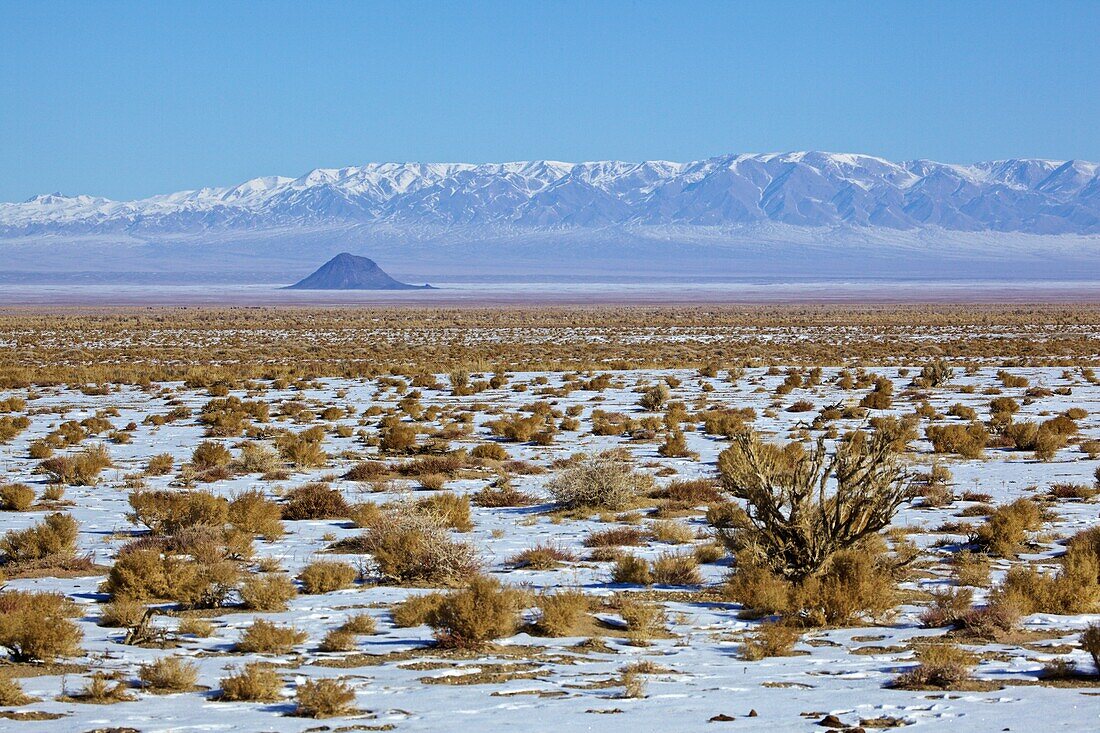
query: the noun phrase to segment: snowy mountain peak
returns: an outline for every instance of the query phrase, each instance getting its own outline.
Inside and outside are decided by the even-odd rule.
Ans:
[[[1100,234],[1100,167],[1091,162],[1012,159],[961,165],[925,160],[894,162],[871,155],[806,151],[777,153],[725,155],[688,163],[599,161],[576,163],[547,160],[481,164],[451,163],[376,163],[346,168],[318,168],[295,178],[266,175],[229,187],[210,187],[124,202],[88,196],[40,195],[18,204],[0,204],[0,235],[11,237],[46,234],[126,232],[130,234],[342,225],[397,227],[489,226],[522,230],[612,226],[729,227],[770,222],[805,227],[872,227],[905,230],[931,227],[962,231],[1008,231],[1038,234]]]

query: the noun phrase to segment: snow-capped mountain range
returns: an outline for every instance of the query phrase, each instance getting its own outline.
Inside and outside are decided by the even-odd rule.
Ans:
[[[384,163],[337,169],[318,169],[298,178],[264,177],[226,188],[206,188],[123,202],[88,196],[39,195],[23,203],[0,204],[0,282],[72,282],[77,275],[89,281],[291,283],[341,251],[369,257],[402,281],[439,283],[455,279],[604,278],[899,277],[1100,279],[1100,166],[1093,162],[1022,159],[959,165],[922,160],[898,163],[867,155],[799,152],[724,156],[688,163],[659,161],[566,163],[551,161],[480,164]]]
[[[871,227],[904,230],[936,227],[944,230],[1014,232],[1048,235],[1100,233],[1100,166],[1092,162],[1019,159],[959,165],[920,160],[897,163],[868,155],[797,152],[793,153],[728,155],[690,163],[605,161],[581,163],[545,161],[486,164],[383,163],[337,169],[316,169],[298,178],[273,176],[253,179],[232,187],[200,189],[123,202],[90,196],[38,195],[23,203],[0,204],[0,236],[128,232],[138,234],[274,227],[361,224],[412,227],[488,226],[530,230],[619,226],[731,226],[772,222],[800,227]]]

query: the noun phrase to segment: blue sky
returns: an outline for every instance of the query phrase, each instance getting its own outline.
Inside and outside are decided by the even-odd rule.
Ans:
[[[212,3],[2,2],[0,10],[0,200],[11,201],[54,190],[128,198],[273,174],[298,175],[310,169],[388,160],[480,162],[525,159],[695,159],[723,153],[816,149],[877,154],[896,159],[923,157],[957,162],[1022,156],[1100,159],[1100,2],[544,2],[244,3],[223,1]]]

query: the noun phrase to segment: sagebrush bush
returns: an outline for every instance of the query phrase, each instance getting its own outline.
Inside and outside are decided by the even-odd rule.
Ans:
[[[222,527],[227,523],[229,502],[224,498],[202,490],[177,491],[173,490],[140,490],[130,493],[129,503],[133,511],[126,516],[131,522],[144,525],[154,534],[174,534],[184,529],[201,526]]]
[[[242,585],[239,592],[243,603],[246,608],[259,611],[283,611],[287,609],[289,603],[297,594],[297,590],[292,580],[283,573],[271,573],[259,575],[250,575]]]
[[[958,687],[970,679],[970,673],[977,661],[973,654],[948,642],[936,642],[922,645],[916,649],[917,667],[904,673],[894,680],[892,686],[899,689],[919,690],[930,689],[950,689]]]
[[[433,592],[426,594],[410,596],[392,607],[391,612],[394,625],[400,628],[414,627],[426,624],[430,613],[444,601],[443,593]]]
[[[338,543],[334,547],[337,551],[370,553],[381,579],[395,583],[428,583],[453,584],[471,576],[479,569],[480,564],[472,544],[453,541],[447,530],[434,517],[397,506],[384,510],[369,524],[361,535]]]
[[[586,456],[558,472],[546,486],[557,502],[566,508],[598,508],[617,509],[630,504],[652,487],[654,481],[650,475],[636,472],[632,466],[615,455],[605,453],[592,456]]]
[[[336,561],[319,561],[312,562],[302,569],[298,577],[306,594],[321,594],[349,587],[354,582],[358,575],[358,571],[349,564]]]
[[[281,460],[279,454],[274,448],[259,442],[250,441],[242,445],[238,457],[229,464],[235,473],[256,473],[265,474],[277,470],[281,467]]]
[[[1092,623],[1081,633],[1080,640],[1081,646],[1091,658],[1097,675],[1100,675],[1100,624],[1096,623]]]
[[[413,505],[413,509],[418,512],[432,517],[441,525],[460,532],[467,532],[473,529],[473,525],[470,515],[470,500],[466,497],[448,491],[439,493],[423,499],[417,500]]]
[[[39,465],[41,470],[47,474],[52,482],[73,485],[95,485],[102,471],[112,465],[110,457],[105,445],[100,444],[95,446],[89,447],[72,456],[58,456],[44,460]]]
[[[1030,534],[1041,529],[1043,522],[1042,510],[1034,501],[1022,497],[1009,504],[998,507],[983,524],[978,526],[971,540],[980,550],[999,556],[1011,558],[1016,556],[1023,548]]]
[[[693,554],[672,553],[668,552],[659,554],[652,564],[652,579],[654,583],[662,585],[698,585],[702,583],[703,579],[698,567],[699,563]]]
[[[576,627],[588,609],[588,600],[583,592],[575,590],[564,590],[556,592],[540,594],[537,599],[539,617],[534,626],[539,634],[551,637],[559,637],[575,635]]]
[[[111,602],[104,605],[98,624],[109,628],[125,628],[137,626],[144,619],[148,606],[138,601],[123,598]]]
[[[931,425],[926,430],[926,437],[931,442],[936,453],[953,453],[968,458],[974,459],[982,457],[990,436],[985,427],[980,422],[974,422],[967,425]]]
[[[240,571],[236,563],[226,557],[227,548],[217,535],[199,535],[191,539],[138,541],[122,548],[103,585],[103,591],[111,594],[114,599],[127,598],[135,600],[172,600],[192,608],[216,607],[225,603],[239,581]]]
[[[354,712],[355,692],[347,684],[335,679],[326,678],[315,680],[307,680],[297,687],[295,696],[296,706],[295,714],[302,717],[323,718],[346,715]]]
[[[277,625],[264,619],[256,619],[244,632],[235,647],[235,651],[250,653],[287,654],[297,645],[305,641],[309,635],[292,627]]]
[[[11,707],[18,707],[30,704],[39,700],[30,696],[25,693],[17,680],[5,674],[0,676],[0,706]]]
[[[465,588],[446,594],[437,606],[429,610],[426,621],[434,630],[437,640],[441,646],[460,648],[477,648],[492,640],[512,635],[517,628],[519,595],[517,591],[504,587],[495,579],[483,576],[471,578]]]
[[[377,631],[375,619],[370,614],[364,613],[359,613],[348,618],[339,628],[344,631],[358,635],[374,635]]]
[[[78,522],[67,513],[53,513],[46,516],[42,521],[23,530],[10,530],[0,538],[0,552],[6,562],[13,563],[36,561],[51,559],[65,559],[74,557],[77,548]]]
[[[181,692],[193,689],[198,679],[198,666],[194,663],[177,656],[160,657],[152,663],[141,665],[138,675],[143,687],[158,692]]]
[[[271,702],[279,700],[283,683],[277,672],[271,665],[260,662],[245,664],[243,668],[221,680],[221,691],[219,695],[219,700],[228,701]]]
[[[995,600],[1014,607],[1024,614],[1038,613],[1067,614],[1093,613],[1100,609],[1100,526],[1079,533],[1069,540],[1066,553],[1058,558],[1059,568],[1056,573],[1044,573],[1030,566],[1015,566],[1008,571],[1002,583],[993,594]]]
[[[13,662],[52,662],[61,657],[79,656],[83,631],[69,619],[81,615],[75,603],[59,593],[28,591],[2,591],[0,595],[0,647],[7,649]]]
[[[734,511],[732,526],[723,531],[725,540],[734,551],[752,553],[778,573],[796,582],[819,571],[835,554],[853,546],[887,526],[908,493],[909,479],[898,465],[889,437],[876,432],[872,437],[842,442],[831,456],[827,456],[823,438],[808,452],[795,442],[784,447],[763,443],[751,435],[735,436],[733,445],[719,455],[718,464],[723,488],[747,504],[745,511]],[[829,476],[834,477],[835,487],[830,494],[824,490]]]
[[[197,470],[228,467],[232,459],[232,455],[228,448],[216,441],[203,441],[192,451],[191,463]]]
[[[35,494],[32,488],[22,483],[0,485],[0,510],[13,511],[27,511],[33,505],[35,498]]]
[[[170,474],[174,466],[174,457],[169,453],[163,453],[152,456],[147,460],[145,471],[146,475],[153,476],[158,476]]]
[[[282,508],[275,502],[267,498],[261,490],[253,489],[238,494],[230,500],[227,509],[227,520],[235,528],[250,535],[256,535],[273,542],[283,535],[285,531],[282,521]]]
[[[342,493],[323,482],[311,482],[296,488],[287,493],[282,509],[282,518],[289,520],[309,520],[343,518],[348,517],[350,508]]]
[[[741,658],[750,661],[757,661],[765,658],[790,655],[795,644],[800,639],[800,631],[795,627],[775,622],[761,624],[751,636],[746,636],[741,646],[740,653]]]
[[[357,646],[356,634],[341,628],[336,628],[328,631],[321,641],[318,646],[319,651],[330,653],[337,652],[346,652],[353,651]]]
[[[654,583],[649,562],[643,558],[630,554],[623,554],[616,559],[612,572],[612,582],[620,584],[648,585]]]
[[[476,446],[470,451],[471,458],[498,461],[507,461],[510,457],[508,451],[502,446],[497,443],[483,443]]]

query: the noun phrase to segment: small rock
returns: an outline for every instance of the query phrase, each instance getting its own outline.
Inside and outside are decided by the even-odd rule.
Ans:
[[[748,714],[748,717],[758,717],[758,713],[755,709],[751,709]]]
[[[732,716],[724,714],[717,714],[709,719],[708,722],[728,722],[736,719]]]
[[[817,725],[825,727],[841,729],[848,727],[839,718],[832,714],[828,714],[818,721]]]

